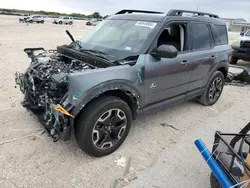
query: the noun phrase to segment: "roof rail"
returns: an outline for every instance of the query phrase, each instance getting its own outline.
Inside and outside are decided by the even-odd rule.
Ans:
[[[215,18],[219,18],[219,16],[214,14],[207,13],[194,11],[185,10],[181,10],[174,9],[170,10],[167,14],[167,16],[182,16],[184,12],[185,13],[193,13],[194,15],[197,14],[199,16],[207,16]]]
[[[141,10],[133,10],[125,9],[123,10],[122,10],[116,13],[116,15],[119,14],[134,13],[132,12],[139,13],[145,13],[160,14],[164,14],[164,12],[149,11]]]

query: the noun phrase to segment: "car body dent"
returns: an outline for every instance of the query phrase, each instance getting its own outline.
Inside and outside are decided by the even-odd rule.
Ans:
[[[76,73],[69,76],[69,81],[68,102],[77,108],[81,109],[90,101],[94,98],[107,91],[114,90],[121,90],[125,92],[129,92],[137,98],[138,106],[143,106],[143,102],[140,97],[144,95],[144,91],[143,80],[141,77],[141,68],[144,63],[143,61],[144,55],[140,55],[135,65],[132,66],[128,65],[123,65],[105,68],[96,69],[84,71],[83,73]]]

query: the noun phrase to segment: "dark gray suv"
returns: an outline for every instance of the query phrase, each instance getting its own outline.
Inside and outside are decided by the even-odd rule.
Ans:
[[[166,14],[159,12],[135,10],[123,10],[109,17],[101,22],[89,32],[80,41],[75,41],[70,32],[66,31],[72,40],[72,44],[59,46],[54,50],[45,50],[41,48],[29,48],[23,49],[31,59],[31,63],[25,73],[16,73],[16,82],[25,96],[22,105],[37,115],[55,141],[60,138],[66,140],[70,138],[71,132],[75,133],[77,143],[84,151],[90,155],[98,157],[109,154],[117,149],[123,142],[127,136],[133,119],[140,115],[145,115],[191,99],[197,98],[203,105],[213,105],[220,97],[228,71],[228,61],[232,51],[228,41],[228,37],[225,23],[216,15],[205,13],[180,10],[171,10]]]

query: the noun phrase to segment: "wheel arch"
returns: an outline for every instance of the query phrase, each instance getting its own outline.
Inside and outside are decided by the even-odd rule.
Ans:
[[[74,123],[81,111],[85,110],[88,106],[95,102],[95,101],[101,97],[108,96],[114,96],[119,98],[126,102],[130,108],[132,113],[132,119],[136,119],[137,114],[137,110],[140,109],[142,104],[141,97],[138,90],[133,87],[126,84],[120,84],[115,84],[109,85],[105,87],[99,85],[95,87],[97,89],[92,89],[87,92],[84,96],[84,97],[79,104],[74,107],[71,112],[71,114],[76,118],[70,118],[70,125],[74,127]],[[100,87],[102,88],[100,91]]]
[[[228,73],[228,69],[225,68],[227,67],[220,67],[218,68],[217,69],[217,70],[223,73],[224,77],[225,80],[226,78]]]

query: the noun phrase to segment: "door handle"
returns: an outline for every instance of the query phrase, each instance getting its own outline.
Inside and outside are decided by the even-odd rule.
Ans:
[[[208,59],[211,60],[215,60],[217,58],[215,57],[217,56],[213,55]]]
[[[185,60],[184,59],[181,63],[181,65],[186,66],[188,65],[189,61]]]

